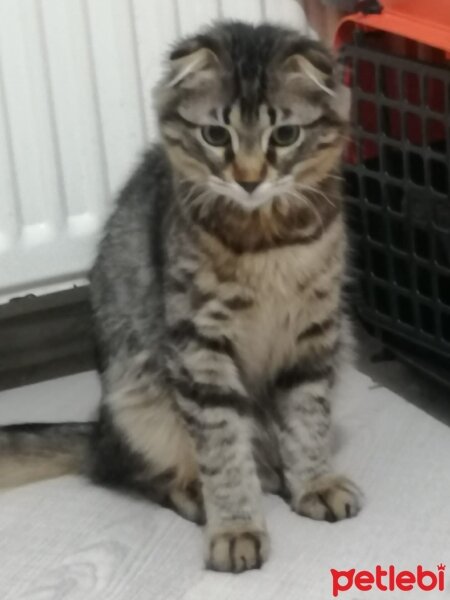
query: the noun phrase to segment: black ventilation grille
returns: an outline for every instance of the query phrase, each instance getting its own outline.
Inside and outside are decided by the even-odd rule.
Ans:
[[[390,331],[421,347],[450,358],[450,69],[430,65],[414,60],[400,58],[366,47],[363,37],[344,48],[342,53],[347,81],[353,91],[353,112],[354,134],[346,155],[344,166],[347,217],[352,241],[353,266],[358,282],[357,307],[362,318],[381,330]]]

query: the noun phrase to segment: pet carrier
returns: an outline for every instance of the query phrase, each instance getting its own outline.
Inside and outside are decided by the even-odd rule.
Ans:
[[[371,1],[371,14],[357,13],[343,20],[337,31],[336,40],[345,68],[344,75],[353,92],[353,134],[346,153],[344,164],[346,209],[352,243],[353,265],[357,287],[355,303],[358,313],[386,345],[421,367],[450,381],[450,191],[450,6],[446,0],[383,0],[375,11]]]

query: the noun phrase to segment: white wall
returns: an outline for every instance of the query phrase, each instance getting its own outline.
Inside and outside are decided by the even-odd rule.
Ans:
[[[160,72],[161,57],[170,42],[179,35],[193,32],[200,25],[221,17],[253,20],[279,20],[301,28],[305,27],[303,13],[295,0],[0,0],[0,301],[31,292],[40,293],[65,288],[82,281],[93,258],[101,227],[113,204],[113,199],[145,145],[156,136],[149,93]]]

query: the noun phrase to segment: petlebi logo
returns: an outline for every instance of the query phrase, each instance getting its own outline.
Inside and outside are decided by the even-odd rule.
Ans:
[[[346,592],[357,590],[361,592],[368,592],[374,590],[385,592],[420,590],[426,592],[443,592],[445,588],[445,573],[446,565],[440,563],[435,570],[427,570],[421,564],[412,571],[406,570],[399,571],[392,565],[386,568],[379,565],[372,571],[357,571],[353,569],[342,571],[331,569],[332,587],[332,593],[335,598],[342,595],[343,600]]]

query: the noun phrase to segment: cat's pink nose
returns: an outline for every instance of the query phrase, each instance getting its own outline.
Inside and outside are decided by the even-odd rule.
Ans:
[[[243,189],[249,193],[252,193],[258,186],[261,182],[259,181],[237,181],[237,182]]]

